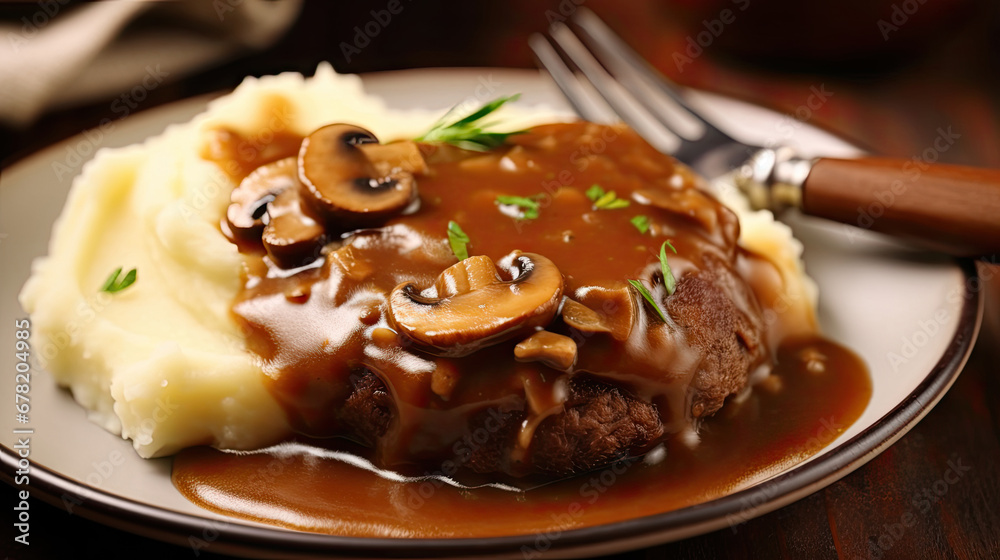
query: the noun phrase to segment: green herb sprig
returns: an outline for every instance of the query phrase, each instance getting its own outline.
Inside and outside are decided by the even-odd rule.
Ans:
[[[526,197],[501,195],[496,197],[495,203],[499,205],[516,206],[519,210],[519,217],[522,219],[535,219],[539,217],[540,203],[533,197]]]
[[[676,254],[676,250],[669,240],[662,243],[660,250],[659,259],[664,287],[668,296],[672,295],[676,290],[676,280],[667,261],[666,250],[668,247]],[[664,312],[656,302],[650,291],[638,280],[632,279],[628,279],[629,284],[644,298],[663,321],[668,322]]]
[[[664,285],[668,296],[673,294],[676,290],[676,280],[667,261],[666,248],[669,247],[675,255],[677,252],[669,240],[664,242],[661,246],[659,258]]]
[[[638,292],[649,304],[658,315],[662,321],[667,322],[667,319],[663,311],[655,301],[652,295],[649,291],[640,281],[632,279],[628,279],[629,284],[638,291]]]
[[[417,138],[416,141],[445,143],[454,145],[460,148],[472,151],[488,151],[504,144],[509,136],[524,133],[524,130],[507,132],[499,132],[488,130],[497,123],[483,123],[482,119],[494,112],[506,103],[519,99],[520,93],[510,96],[503,96],[485,103],[481,107],[464,117],[448,124],[449,117],[453,114],[457,107],[453,107],[426,132]]]
[[[119,267],[109,275],[102,287],[100,289],[101,292],[114,293],[119,292],[134,284],[137,279],[137,270],[133,268],[119,281],[118,279],[123,269]]]
[[[455,221],[449,221],[447,233],[449,244],[454,254],[459,261],[466,260],[469,256],[467,245],[470,241],[469,237]]]
[[[600,185],[594,184],[585,192],[586,196],[594,203],[593,206],[596,209],[616,209],[628,207],[630,204],[629,200],[617,198],[615,191],[606,192]]]

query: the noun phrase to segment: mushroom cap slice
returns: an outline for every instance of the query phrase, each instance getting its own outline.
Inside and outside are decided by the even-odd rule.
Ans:
[[[448,268],[439,275],[434,285],[438,298],[444,298],[472,291],[500,281],[494,262],[487,256],[478,255],[471,256]]]
[[[261,166],[245,178],[231,195],[231,203],[227,210],[227,220],[234,237],[243,241],[261,242],[265,250],[274,262],[283,268],[293,268],[307,264],[317,258],[325,238],[325,230],[313,213],[301,200],[296,158],[290,157]]]
[[[244,240],[259,240],[268,219],[267,206],[280,193],[299,184],[297,177],[297,163],[295,158],[285,158],[259,167],[244,178],[231,195],[231,203],[227,209],[227,221],[234,236]]]
[[[303,196],[320,215],[329,221],[349,227],[375,225],[387,218],[408,208],[418,198],[414,172],[424,172],[426,167],[418,146],[413,142],[379,145],[378,140],[371,132],[356,126],[344,124],[331,124],[318,129],[303,140],[298,156],[299,178],[303,187]]]
[[[678,216],[684,217],[698,224],[709,234],[721,233],[726,245],[733,245],[739,236],[739,221],[735,214],[727,208],[719,205],[706,193],[700,189],[692,188],[686,188],[678,190],[670,190],[654,188],[636,190],[633,194],[633,200],[639,204],[653,206]]]
[[[433,354],[454,357],[464,356],[483,348],[532,331],[549,324],[557,312],[564,288],[562,274],[552,261],[538,254],[515,251],[499,261],[500,268],[510,280],[502,280],[494,266],[485,267],[489,257],[470,257],[444,271],[437,282],[439,286],[453,286],[464,291],[450,290],[445,294],[422,295],[412,282],[405,282],[394,288],[389,297],[389,318],[398,332]]]
[[[318,258],[325,232],[324,228],[302,203],[299,188],[289,188],[279,193],[268,205],[267,211],[269,219],[262,233],[262,241],[266,251],[273,261],[283,268],[293,268],[306,265]]]
[[[626,286],[614,287],[589,286],[576,289],[572,299],[567,299],[563,307],[563,320],[569,326],[585,333],[607,332],[616,340],[623,341],[628,338],[638,319],[638,311],[631,292]]]
[[[565,323],[579,331],[589,333],[595,333],[599,332],[608,333],[612,332],[612,328],[606,318],[592,309],[572,299],[567,299],[563,304],[561,315]]]
[[[515,358],[519,361],[538,361],[560,371],[566,371],[576,363],[577,355],[577,345],[574,340],[566,336],[544,330],[540,330],[534,333],[516,345],[514,350]]]

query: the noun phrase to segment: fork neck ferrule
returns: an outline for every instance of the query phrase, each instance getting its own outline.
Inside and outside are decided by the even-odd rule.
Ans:
[[[753,208],[767,208],[777,213],[785,209],[801,207],[803,186],[816,160],[798,157],[790,147],[765,148],[758,151],[737,171],[735,180],[737,185],[748,197]]]

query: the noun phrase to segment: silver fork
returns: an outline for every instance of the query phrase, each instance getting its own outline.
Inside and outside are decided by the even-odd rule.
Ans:
[[[735,171],[733,178],[754,207],[780,211],[793,206],[806,213],[908,239],[956,256],[996,256],[1000,251],[1000,171],[923,162],[907,159],[868,157],[852,159],[800,158],[788,147],[765,148],[737,141],[693,109],[678,89],[644,60],[591,11],[581,7],[572,19],[579,32],[562,23],[555,23],[548,30],[559,50],[545,37],[536,33],[528,41],[540,64],[550,75],[576,112],[584,119],[600,122],[605,116],[595,105],[587,87],[594,89],[620,119],[661,150],[668,152],[706,178],[713,179]],[[680,140],[673,150],[665,149],[664,137]],[[702,132],[692,139],[690,121]]]

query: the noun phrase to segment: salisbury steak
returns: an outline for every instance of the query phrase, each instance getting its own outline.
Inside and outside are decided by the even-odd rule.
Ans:
[[[233,309],[270,378],[270,387],[299,433],[314,437],[347,437],[372,448],[375,464],[399,470],[565,475],[594,469],[620,458],[644,453],[667,437],[696,430],[700,421],[718,411],[727,397],[746,389],[751,372],[770,366],[771,345],[756,292],[740,273],[770,265],[739,247],[737,217],[700,189],[695,178],[625,128],[580,122],[537,127],[488,153],[410,143],[378,145],[370,133],[344,124],[320,128],[298,154],[252,173],[234,196],[228,226],[247,258],[247,282]]]
[[[509,402],[494,411],[483,410],[471,415],[461,439],[452,446],[453,456],[446,459],[479,473],[500,472],[508,474],[522,474],[527,470],[558,475],[583,472],[603,466],[623,457],[641,455],[662,439],[666,432],[663,419],[656,405],[636,397],[628,389],[580,371],[570,379],[564,409],[545,417],[535,430],[526,454],[519,457],[511,452],[519,447],[518,436],[529,415],[527,402],[523,398]],[[685,393],[684,413],[695,428],[699,419],[715,413],[727,397],[747,387],[749,372],[766,360],[767,352],[762,344],[763,332],[759,311],[748,313],[734,305],[733,298],[750,299],[744,283],[732,277],[733,271],[719,264],[680,279],[675,297],[669,298],[668,313],[679,328],[687,334],[688,342],[701,356],[698,368]],[[389,430],[394,414],[393,404],[383,382],[370,370],[354,377],[354,389],[339,412],[340,421],[351,438],[375,448]],[[742,289],[742,293],[730,294],[726,289]]]

